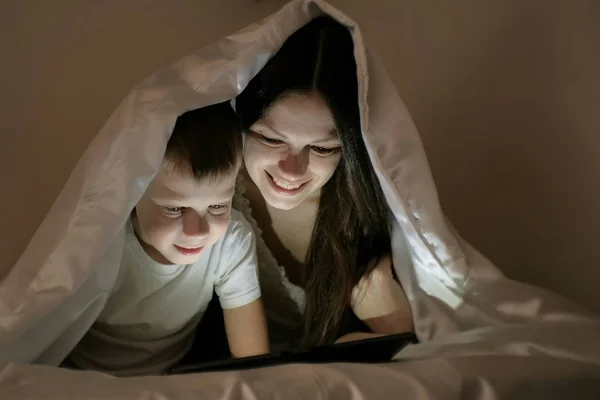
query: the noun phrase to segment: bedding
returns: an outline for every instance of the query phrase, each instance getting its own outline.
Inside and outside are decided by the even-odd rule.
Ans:
[[[215,398],[225,399],[296,398],[360,399],[397,397],[419,399],[577,398],[600,398],[600,321],[596,315],[554,293],[507,279],[479,252],[463,240],[443,215],[418,131],[377,55],[364,42],[358,25],[322,0],[294,0],[284,5],[279,12],[159,70],[130,91],[87,148],[31,242],[0,285],[0,398],[85,398],[156,399]],[[292,32],[321,13],[330,15],[351,29],[355,45],[363,137],[394,218],[392,241],[394,265],[410,265],[408,269],[395,268],[413,308],[415,332],[421,343],[408,346],[396,355],[396,362],[379,365],[359,364],[289,365],[240,371],[153,377],[115,378],[95,372],[73,371],[57,367],[98,316],[116,279],[127,216],[160,166],[165,147],[177,116],[188,110],[234,98]]]

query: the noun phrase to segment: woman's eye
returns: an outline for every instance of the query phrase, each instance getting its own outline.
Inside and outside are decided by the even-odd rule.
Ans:
[[[315,146],[311,146],[311,150],[315,153],[319,155],[325,156],[333,154],[339,151],[339,147],[333,148],[327,148]]]
[[[283,141],[279,139],[275,139],[264,136],[259,134],[259,137],[261,141],[267,144],[272,145],[277,145],[285,143]]]

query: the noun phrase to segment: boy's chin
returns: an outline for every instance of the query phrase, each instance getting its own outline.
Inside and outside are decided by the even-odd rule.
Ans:
[[[196,262],[200,259],[200,255],[194,256],[173,255],[173,256],[166,258],[168,259],[170,264],[181,265],[185,265],[192,264]]]

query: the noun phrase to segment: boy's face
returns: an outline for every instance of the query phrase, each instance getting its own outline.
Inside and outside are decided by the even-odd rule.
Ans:
[[[237,174],[237,169],[228,174],[219,176],[214,179],[196,180],[188,173],[161,167],[160,171],[150,184],[143,196],[136,206],[136,216],[134,223],[136,234],[147,254],[155,260],[164,264],[192,264],[199,259],[204,249],[216,243],[225,233],[229,224],[232,198],[234,193]]]

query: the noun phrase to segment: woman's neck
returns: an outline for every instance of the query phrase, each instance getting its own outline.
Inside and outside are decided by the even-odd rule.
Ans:
[[[252,215],[263,233],[263,238],[267,246],[279,264],[284,267],[291,282],[295,284],[302,285],[304,265],[311,239],[319,203],[313,200],[307,201],[292,210],[282,210],[274,208],[267,204],[259,190],[244,171],[242,175],[246,189],[246,194],[252,209]]]

